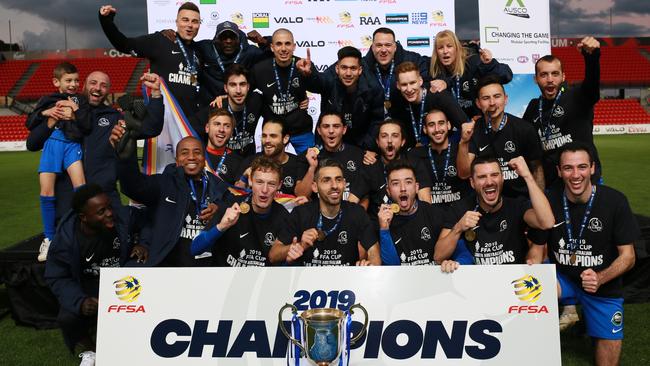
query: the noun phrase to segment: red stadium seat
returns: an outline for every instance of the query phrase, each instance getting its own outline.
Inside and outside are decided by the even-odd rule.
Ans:
[[[601,99],[596,105],[594,111],[594,124],[650,124],[650,114],[647,113],[636,99]]]

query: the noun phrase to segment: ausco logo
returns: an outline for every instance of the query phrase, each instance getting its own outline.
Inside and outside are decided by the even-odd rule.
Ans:
[[[364,359],[378,359],[380,351],[390,358],[400,360],[415,357],[422,359],[433,359],[437,358],[486,360],[496,357],[501,349],[500,339],[494,334],[503,332],[502,326],[494,320],[484,319],[471,322],[464,320],[456,320],[451,323],[434,320],[427,321],[423,326],[411,320],[399,320],[391,322],[379,321],[370,321],[367,333],[353,348],[365,347],[363,354]],[[164,358],[187,357],[191,358],[202,357],[206,347],[212,358],[240,358],[246,353],[254,353],[256,358],[285,358],[288,341],[279,330],[277,323],[273,323],[275,336],[274,340],[268,335],[269,324],[262,320],[247,320],[240,326],[232,320],[219,320],[216,325],[212,320],[195,320],[189,324],[181,319],[166,319],[157,324],[151,333],[150,342],[152,351],[157,355]],[[352,332],[356,334],[362,327],[361,323],[352,321]],[[285,326],[290,328],[290,322],[284,321]],[[409,339],[404,344],[402,339]]]
[[[504,13],[515,16],[523,18],[530,18],[528,11],[523,2],[523,0],[507,0],[507,1],[504,8]],[[512,3],[516,1],[517,5],[515,6],[514,7]]]
[[[407,40],[407,47],[429,47],[430,45],[430,38],[428,37],[408,37]]]
[[[392,13],[390,14],[386,14],[385,20],[386,19],[386,24],[408,24],[409,22],[409,17],[407,13]]]

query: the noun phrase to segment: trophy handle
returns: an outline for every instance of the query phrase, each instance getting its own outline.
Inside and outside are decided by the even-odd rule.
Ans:
[[[350,307],[349,310],[350,314],[354,314],[353,308],[358,308],[362,310],[364,314],[365,318],[364,324],[362,330],[353,338],[350,341],[351,344],[355,344],[365,333],[367,329],[369,319],[367,311],[359,302],[359,304],[355,304]]]
[[[278,325],[283,334],[296,346],[298,346],[301,350],[302,354],[306,354],[306,350],[301,343],[290,335],[290,334],[284,326],[282,314],[287,309],[291,309],[293,315],[297,315],[297,308],[292,304],[287,303],[279,310],[278,317],[279,322]]]

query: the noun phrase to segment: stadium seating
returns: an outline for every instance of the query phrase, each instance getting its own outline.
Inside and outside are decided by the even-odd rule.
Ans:
[[[8,93],[15,84],[28,68],[32,61],[27,61],[20,60],[16,61],[12,61],[4,62],[0,63],[0,75],[2,75],[2,78],[0,78],[0,96],[4,96],[8,94]]]
[[[26,115],[16,115],[12,116],[0,116],[0,141],[22,141],[26,140],[29,132],[25,127]]]
[[[650,83],[650,61],[639,52],[642,47],[610,46],[601,48],[601,85],[646,85]],[[553,47],[552,54],[560,58],[563,62],[564,71],[569,83],[581,82],[584,77],[584,61],[582,56],[575,47]]]
[[[596,104],[594,112],[594,124],[650,124],[650,115],[643,109],[638,100],[634,99],[603,99]]]
[[[123,93],[129,80],[131,77],[136,66],[140,59],[129,57],[124,57],[120,58],[82,58],[70,60],[78,68],[81,82],[91,71],[100,70],[106,72],[111,78],[111,91],[114,93]],[[10,64],[19,63],[26,63],[25,70],[32,61],[39,64],[35,72],[29,79],[16,98],[20,100],[35,100],[44,95],[54,92],[55,88],[52,84],[52,75],[54,67],[62,60],[34,60],[30,61],[9,61],[5,63],[6,67],[14,67]],[[22,73],[20,73],[13,82],[6,82],[11,84],[10,89]]]

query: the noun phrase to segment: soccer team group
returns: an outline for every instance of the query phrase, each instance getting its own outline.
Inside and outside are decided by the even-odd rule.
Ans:
[[[592,134],[594,105],[599,99],[599,41],[587,36],[578,45],[586,63],[583,83],[567,88],[561,60],[550,54],[537,60],[534,72],[541,96],[531,100],[522,119],[504,112],[508,101],[503,85],[513,79],[511,70],[475,44],[462,45],[451,30],[438,33],[430,57],[403,49],[390,28],[377,28],[367,55],[348,45],[337,52],[338,60],[325,71],[317,71],[310,57],[296,58],[294,36],[288,29],[278,29],[266,38],[255,31],[245,34],[232,22],[219,23],[213,40],[195,41],[201,21],[198,6],[187,2],[178,9],[175,29],[129,38],[120,32],[114,21],[118,10],[107,4],[99,9],[99,21],[108,39],[118,50],[149,59],[152,70],[140,77],[148,92],[145,104],[125,103],[119,111],[108,104],[110,76],[99,70],[90,73],[81,88],[76,67],[66,61],[54,69],[55,93],[42,98],[28,119],[28,150],[42,150],[39,173],[44,239],[38,259],[46,262],[45,278],[61,304],[59,320],[68,348],[82,347],[82,364],[94,364],[92,329],[97,317],[99,267],[115,266],[304,266],[439,265],[443,272],[451,273],[461,265],[555,263],[558,274],[558,296],[566,311],[561,317],[575,321],[575,303],[581,303],[588,334],[594,338],[596,364],[617,365],[623,336],[622,274],[635,265],[634,241],[641,234],[624,194],[602,184],[601,169]],[[158,136],[166,125],[164,97],[173,98],[195,135],[174,142],[175,161],[158,174],[143,175],[137,161],[135,140]],[[307,91],[321,94],[320,114],[314,132]],[[261,152],[256,152],[254,135],[261,122]],[[116,182],[133,204],[122,205]]]

